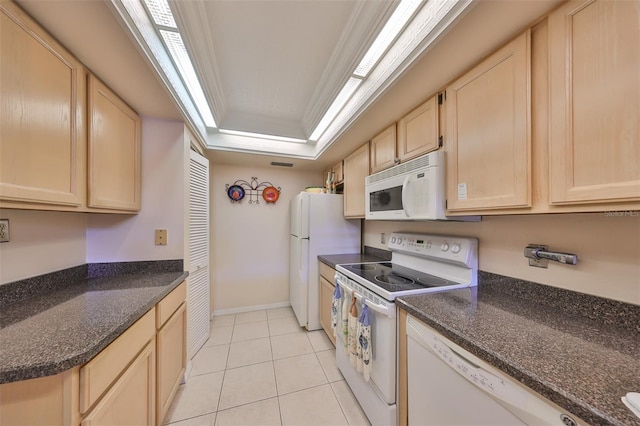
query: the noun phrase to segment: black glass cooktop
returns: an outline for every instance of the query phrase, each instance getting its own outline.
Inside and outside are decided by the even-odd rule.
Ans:
[[[354,274],[378,286],[391,293],[452,285],[456,283],[433,275],[397,265],[387,262],[381,263],[371,263],[347,264],[339,265]]]

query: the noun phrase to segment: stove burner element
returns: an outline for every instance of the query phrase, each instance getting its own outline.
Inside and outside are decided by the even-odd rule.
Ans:
[[[373,270],[377,268],[374,265],[370,264],[354,264],[352,265],[346,265],[350,268],[356,270]]]
[[[399,284],[413,284],[414,280],[392,274],[384,274],[382,275],[376,275],[375,280],[381,283],[398,285]]]

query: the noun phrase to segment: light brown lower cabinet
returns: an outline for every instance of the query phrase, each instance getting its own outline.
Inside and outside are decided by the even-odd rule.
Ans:
[[[155,339],[152,339],[124,372],[120,378],[100,401],[97,405],[82,421],[82,426],[118,425],[155,425],[155,381],[156,363]]]
[[[162,327],[157,334],[157,423],[161,425],[166,415],[185,373],[187,357],[186,354],[186,303],[182,303],[178,309],[173,315]]]
[[[331,309],[335,287],[334,282],[335,270],[329,266],[319,261],[319,284],[320,291],[319,300],[320,322],[325,332],[335,347],[336,342],[335,337],[331,328]]]
[[[87,363],[56,375],[0,385],[0,426],[17,425],[24,426],[39,425],[89,426],[106,425],[161,425],[184,374],[186,365],[186,283],[182,283],[158,303],[110,344]]]

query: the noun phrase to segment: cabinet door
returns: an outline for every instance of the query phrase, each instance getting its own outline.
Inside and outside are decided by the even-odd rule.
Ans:
[[[155,338],[144,349],[136,358],[119,379],[82,422],[82,426],[115,425],[155,425]]]
[[[85,167],[86,143],[84,128],[85,80],[82,65],[13,3],[3,1],[0,5],[0,106],[0,141],[0,199],[45,204],[75,206],[84,205],[86,190],[86,171]]]
[[[336,287],[333,285],[323,277],[319,277],[320,281],[320,294],[319,303],[320,315],[320,322],[325,332],[334,345],[335,347],[335,337],[331,328],[331,309],[333,298],[333,293]]]
[[[344,159],[344,216],[350,218],[364,218],[365,214],[365,180],[369,173],[369,144],[367,143]]]
[[[530,97],[530,34],[528,30],[488,58],[479,65],[449,86],[446,91],[447,113],[447,139],[445,143],[447,154],[447,188],[448,210],[453,211],[515,207],[528,207],[531,203],[531,164]]]
[[[639,1],[606,1],[581,0],[569,2],[549,16],[550,76],[550,148],[549,163],[551,204],[582,203],[640,200],[640,120],[640,8]]]
[[[133,211],[138,211],[140,207],[141,177],[141,121],[139,116],[98,79],[89,75],[89,121],[88,190],[89,196],[88,207]]]
[[[372,139],[370,147],[371,153],[371,172],[375,173],[390,167],[396,164],[397,157],[396,154],[396,124],[394,123]]]
[[[335,178],[335,182],[338,183],[342,182],[344,178],[343,169],[343,164],[341,160],[339,163],[338,163],[332,167],[332,171],[334,172]]]
[[[397,145],[398,157],[401,162],[414,158],[431,151],[438,149],[439,145],[438,111],[437,96],[434,96],[405,116],[398,121],[397,138],[398,136]]]
[[[157,415],[158,423],[161,424],[172,402],[184,374],[186,366],[186,306],[184,302],[174,314],[158,332],[157,337]]]

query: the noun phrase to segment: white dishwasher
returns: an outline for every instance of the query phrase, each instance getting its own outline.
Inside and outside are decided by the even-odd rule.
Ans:
[[[558,406],[531,391],[527,390],[513,379],[468,352],[408,314],[407,319],[407,340],[408,414],[409,425],[431,425],[435,426],[454,425],[458,426],[467,425],[551,425],[570,426],[579,424],[575,417],[561,411]]]

